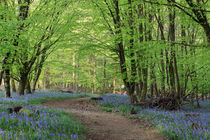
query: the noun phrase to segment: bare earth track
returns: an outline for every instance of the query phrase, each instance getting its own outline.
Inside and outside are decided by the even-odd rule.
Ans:
[[[149,126],[149,122],[142,120],[132,119],[128,119],[124,117],[119,114],[114,113],[110,113],[99,111],[100,106],[95,106],[88,102],[90,98],[77,98],[77,99],[55,100],[53,100],[42,103],[43,106],[46,106],[52,108],[59,108],[64,109],[69,112],[75,114],[77,119],[82,122],[87,129],[88,131],[85,135],[88,140],[164,140],[165,138],[159,134],[158,134],[156,130],[150,127]]]

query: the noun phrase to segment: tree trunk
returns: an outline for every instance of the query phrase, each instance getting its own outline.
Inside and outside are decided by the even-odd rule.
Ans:
[[[128,89],[127,89],[129,97],[130,97],[130,100],[131,104],[136,103],[137,103],[138,100],[137,99],[136,95],[134,93],[134,88],[130,88]]]
[[[39,60],[36,66],[36,70],[34,79],[33,80],[32,89],[32,93],[34,93],[36,88],[36,85],[41,74],[44,62],[46,59],[47,57],[44,53],[41,57],[41,58],[40,62]]]
[[[187,76],[187,72],[186,74],[185,69],[189,68],[183,64],[181,64],[181,69],[180,67],[181,71],[181,80],[179,81],[184,81],[180,88],[181,88],[181,92],[180,95],[182,99],[184,95],[186,89],[184,88],[186,87],[185,84],[185,77]],[[185,32],[186,28],[184,25],[181,25],[181,33],[182,43],[185,44],[186,42],[186,38],[185,40],[186,36],[186,30]],[[182,45],[181,48],[181,57],[184,58],[185,58],[185,53],[187,56],[187,50],[186,46]]]
[[[115,38],[115,45],[117,46],[116,51],[117,49],[117,54],[119,58],[120,62],[120,67],[123,81],[126,88],[131,101],[131,103],[133,103],[135,102],[137,98],[135,98],[134,91],[135,87],[135,83],[134,79],[132,82],[133,77],[133,73],[131,72],[132,74],[132,76],[131,81],[128,77],[128,74],[126,62],[123,39],[121,26],[122,26],[121,20],[120,13],[119,1],[117,0],[113,0],[113,10],[112,8],[111,10],[109,5],[105,0],[105,3],[107,6],[111,15],[114,25],[114,34],[116,35]],[[133,24],[132,17],[130,17],[129,22],[129,26],[131,30],[131,35],[133,34],[132,32]],[[131,64],[131,71],[135,71],[134,70],[135,62],[133,58],[132,57]],[[129,50],[132,50],[133,41],[133,37],[131,37],[130,44],[131,49]],[[132,6],[131,1],[132,0],[128,0],[130,7]],[[132,11],[128,11],[130,16],[132,13]],[[134,55],[133,54],[132,52],[130,56]]]
[[[1,87],[3,77],[3,73],[4,73],[2,69],[0,72],[0,85]]]
[[[32,93],[31,88],[30,82],[28,78],[27,80],[26,87],[26,92],[27,94],[31,94]]]
[[[26,87],[27,81],[27,75],[29,75],[25,73],[21,73],[20,78],[18,89],[18,95],[21,95],[19,96],[24,95],[25,91],[24,93]]]
[[[2,80],[4,77],[4,83],[6,95],[6,97],[10,97],[11,96],[10,89],[10,72],[9,65],[7,61],[10,55],[10,54],[8,51],[6,54],[6,58],[5,56],[2,60],[2,71],[0,71],[0,85],[2,84]],[[5,16],[4,14],[0,16],[0,20],[2,20],[6,21],[6,14]],[[0,4],[2,3],[3,4],[7,7],[7,2],[5,1],[1,1]],[[4,39],[5,41],[8,39]]]
[[[174,58],[174,62],[175,70],[176,80],[177,84],[176,82],[177,86],[177,97],[180,102],[181,100],[181,90],[179,76],[178,71],[177,60],[175,55]]]
[[[198,83],[196,83],[196,99],[197,107],[200,108],[199,98],[198,93]]]
[[[165,63],[166,61],[165,65],[166,63],[165,67],[166,71],[166,82],[168,86],[169,90],[168,88],[169,92],[171,88],[170,86],[169,79],[169,61],[168,50],[169,49],[165,48],[165,54],[166,58]],[[166,94],[165,95],[166,97]]]
[[[129,44],[129,49],[130,53],[129,58],[130,56],[131,72],[130,84],[130,92],[132,91],[133,93],[129,93],[133,95],[130,95],[134,97],[131,98],[133,98],[133,102],[131,103],[137,102],[137,98],[136,95],[134,95],[136,82],[135,82],[137,74],[136,62],[135,57],[136,51],[135,53],[134,42],[134,20],[133,9],[133,5],[132,0],[128,0],[129,8],[128,13],[129,17],[128,22],[130,31],[129,32],[130,37]]]
[[[147,88],[148,84],[147,86],[148,78],[148,68],[146,67],[145,69],[144,67],[142,71],[143,75],[143,90],[140,101],[142,102],[146,100],[147,90]]]
[[[168,40],[171,41],[172,45],[171,43],[171,57],[169,63],[169,71],[170,81],[171,91],[171,95],[175,97],[176,93],[176,89],[175,84],[176,86],[175,79],[175,68],[173,67],[177,67],[173,65],[175,65],[174,59],[175,59],[174,57],[176,56],[174,48],[174,44],[173,43],[175,40],[175,11],[174,7],[169,7],[169,33],[168,38],[169,36]],[[172,4],[171,2],[175,2],[175,0],[168,0],[169,4],[173,5]]]
[[[190,96],[190,103],[193,107],[194,103],[194,99],[195,95],[194,91],[193,91]]]
[[[155,85],[154,86],[156,97],[159,97],[160,95],[159,91],[158,90],[157,82],[155,80]]]
[[[10,71],[11,70],[7,69],[5,71],[4,79],[4,83],[6,95],[6,97],[11,97],[10,84]]]
[[[201,95],[201,100],[204,101],[204,92],[202,92]]]
[[[136,88],[137,95],[139,99],[139,101],[142,95],[143,87],[144,86],[143,79],[142,69],[140,68],[138,68],[138,75],[140,78],[138,85],[137,83],[138,88]]]
[[[172,57],[169,64],[169,72],[170,80],[171,92],[171,96],[172,94],[175,98],[176,90],[175,85],[175,81],[174,68],[173,63],[174,65]]]
[[[140,49],[137,53],[138,53],[138,60],[137,64],[138,62],[138,67],[137,72],[138,70],[138,75],[140,79],[138,83],[138,87],[140,88],[137,88],[137,95],[139,99],[140,101],[143,95],[142,91],[143,91],[144,82],[143,78],[143,74],[142,70],[143,71],[141,67],[141,62],[139,61],[143,59],[141,52],[142,53]],[[143,24],[142,21],[139,25],[138,29],[139,33],[139,43],[142,43],[144,40],[144,35],[143,37],[144,32],[143,28]],[[139,5],[138,6],[138,11],[139,9],[138,13],[138,17],[139,19],[143,18],[143,5],[141,4]]]
[[[164,94],[162,95],[165,95],[165,67],[163,53],[163,49],[161,49],[161,90],[163,91],[160,91]]]
[[[135,100],[133,96],[134,91],[133,90],[131,87],[129,81],[128,83],[128,78],[126,64],[124,48],[123,41],[121,26],[121,22],[120,13],[119,3],[118,0],[114,0],[115,10],[116,16],[112,16],[114,24],[115,24],[115,31],[116,29],[115,33],[117,36],[116,40],[115,42],[118,47],[118,54],[120,61],[121,74],[123,75],[122,78],[126,88],[129,96],[130,96],[131,103],[134,103]]]
[[[135,87],[136,85],[135,89],[137,98],[140,99],[141,95],[140,89],[140,85],[141,84],[137,83],[136,83]]]
[[[9,63],[7,62],[9,58],[10,54],[11,53],[7,53],[5,58],[3,58],[2,62],[4,74],[3,79],[4,77],[4,83],[6,95],[6,97],[11,97],[10,84],[10,72]]]
[[[210,25],[208,24],[204,24],[203,27],[206,34],[207,40],[210,45]]]
[[[150,78],[151,82],[150,86],[151,98],[153,98],[154,94],[154,90],[156,82],[156,78],[154,70],[155,64],[154,65],[152,61],[150,71]]]
[[[154,98],[154,86],[152,82],[150,85],[150,90],[151,98]]]
[[[33,81],[32,88],[32,93],[34,93],[36,88],[36,85],[41,73],[41,68],[39,68],[38,72],[37,72]]]
[[[161,49],[160,55],[161,61],[160,59],[161,67],[161,94],[162,92],[165,97],[165,67],[164,58],[163,53],[164,55],[164,51],[165,50]],[[155,17],[158,23],[158,28],[159,28],[158,32],[159,30],[161,34],[161,40],[164,41],[165,41],[164,30],[163,22],[162,21],[160,17],[161,16],[156,16],[155,14]],[[167,73],[167,68],[166,71]]]
[[[12,92],[16,92],[16,87],[14,79],[11,79]]]

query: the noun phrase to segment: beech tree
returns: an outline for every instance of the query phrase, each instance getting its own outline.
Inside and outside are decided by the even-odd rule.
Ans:
[[[12,9],[14,10],[12,14],[18,14],[18,17],[11,20],[10,22],[16,22],[17,26],[13,29],[16,31],[14,35],[13,33],[14,39],[12,40],[12,44],[15,48],[15,52],[14,55],[10,55],[10,49],[9,51],[4,59],[6,59],[3,64],[3,68],[8,80],[10,79],[10,74],[6,74],[8,73],[4,67],[8,67],[7,58],[11,60],[13,64],[12,68],[16,72],[13,76],[19,83],[18,92],[19,96],[24,94],[25,87],[28,80],[28,75],[30,74],[37,59],[41,55],[45,55],[49,50],[50,52],[55,45],[65,34],[68,30],[71,24],[70,24],[73,17],[74,9],[69,9],[70,7],[71,1],[65,2],[67,1],[41,1],[20,0],[18,1],[11,1],[7,6],[19,7],[17,12],[17,8]],[[9,84],[9,80],[5,85],[6,88]]]

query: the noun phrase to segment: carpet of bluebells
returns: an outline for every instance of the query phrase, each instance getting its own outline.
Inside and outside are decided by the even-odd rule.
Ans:
[[[181,110],[177,111],[169,111],[149,108],[143,109],[137,108],[138,113],[138,117],[150,120],[154,126],[158,128],[162,134],[163,133],[167,138],[174,140],[209,140],[210,138],[210,100],[206,100],[204,101],[200,101],[201,105],[201,108],[195,108],[191,106],[187,105],[183,106]],[[98,104],[118,110],[123,111],[130,110],[131,108],[128,96],[124,95],[115,95],[109,94],[111,95],[102,95],[102,96],[104,100],[99,102]],[[199,116],[195,117],[196,116],[188,117],[185,115],[188,114],[199,114]]]
[[[74,121],[71,115],[62,110],[55,110],[49,109],[45,107],[40,106],[39,103],[47,99],[68,98],[82,97],[83,95],[71,94],[67,93],[45,92],[38,92],[34,94],[30,94],[23,96],[19,96],[11,95],[14,97],[10,99],[2,97],[5,95],[1,92],[0,93],[0,139],[11,140],[50,140],[56,140],[54,139],[61,140],[59,139],[66,140],[72,140],[83,139],[81,133],[85,130],[81,123]],[[8,108],[16,106],[18,105],[23,106],[22,112],[18,113],[9,113]]]

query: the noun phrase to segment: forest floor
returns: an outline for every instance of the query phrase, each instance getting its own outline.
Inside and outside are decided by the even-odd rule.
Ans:
[[[41,105],[46,106],[50,108],[58,108],[66,110],[67,112],[75,114],[77,120],[82,122],[82,124],[86,127],[87,131],[85,135],[88,140],[164,140],[165,138],[158,133],[155,129],[151,127],[149,122],[145,120],[141,119],[129,119],[123,116],[119,113],[112,113],[100,111],[101,106],[95,105],[89,103],[89,98],[77,98],[77,99],[55,100],[46,101]]]

